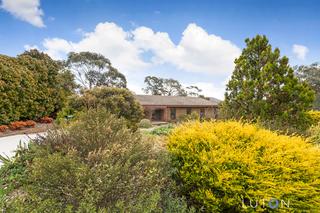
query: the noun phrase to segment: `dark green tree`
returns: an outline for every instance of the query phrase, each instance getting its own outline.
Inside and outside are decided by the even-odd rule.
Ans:
[[[223,111],[227,117],[238,118],[242,118],[252,120],[263,120],[277,127],[275,128],[289,126],[296,128],[306,128],[308,119],[305,113],[311,106],[314,99],[314,93],[310,87],[305,83],[298,80],[294,75],[294,71],[288,63],[288,57],[280,57],[280,50],[277,48],[273,50],[266,36],[257,35],[254,39],[245,39],[246,46],[243,50],[241,56],[235,60],[235,68],[230,81],[228,82],[225,95],[225,101],[223,105]]]
[[[318,63],[314,63],[308,66],[307,65],[297,66],[295,67],[295,71],[298,78],[302,81],[306,81],[315,92],[316,93],[316,97],[313,106],[314,108],[319,110],[320,108],[320,66]]]
[[[100,54],[89,52],[82,52],[78,53],[73,52],[69,53],[68,58],[65,63],[67,68],[73,71],[75,75],[76,79],[81,85],[84,89],[90,89],[96,86],[102,86],[115,87],[126,88],[126,84],[127,84],[125,76],[112,66],[110,60],[106,58]]]
[[[203,90],[199,88],[199,87],[191,85],[191,86],[186,87],[186,90],[188,94],[188,96],[203,97],[205,97],[199,93],[203,92],[201,91]]]
[[[159,78],[154,76],[146,76],[144,82],[146,85],[146,87],[142,89],[148,94],[155,95],[161,95],[165,94],[164,85],[164,80],[163,78]]]
[[[200,97],[199,93],[203,90],[200,89],[196,86],[189,86],[185,88],[182,86],[180,82],[174,79],[169,78],[169,79],[152,76],[147,76],[144,81],[146,85],[146,87],[142,89],[148,94],[154,95],[173,96],[193,96]]]

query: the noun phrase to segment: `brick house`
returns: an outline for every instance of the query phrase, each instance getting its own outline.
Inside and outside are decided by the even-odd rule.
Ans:
[[[165,122],[176,121],[180,117],[187,114],[191,114],[193,112],[197,112],[200,117],[207,118],[217,118],[219,100],[215,99],[206,100],[206,99],[196,97],[176,96],[167,96],[145,95],[135,95],[135,97],[140,103],[144,107],[145,117],[146,118],[152,121],[161,121]]]

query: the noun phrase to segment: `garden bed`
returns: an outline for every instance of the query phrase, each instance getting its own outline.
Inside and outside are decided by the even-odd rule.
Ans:
[[[31,134],[36,133],[45,132],[54,126],[53,125],[52,123],[36,123],[35,127],[29,128],[24,128],[20,130],[12,130],[8,129],[8,130],[4,132],[0,132],[0,137],[4,137],[8,136],[24,134]]]

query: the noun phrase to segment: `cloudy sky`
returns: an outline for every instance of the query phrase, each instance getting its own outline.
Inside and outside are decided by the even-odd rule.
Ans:
[[[129,88],[137,93],[141,93],[144,77],[148,75],[177,79],[185,85],[196,85],[203,89],[204,95],[223,98],[225,84],[232,72],[234,65],[233,61],[240,54],[244,44],[244,39],[259,34],[266,34],[274,48],[279,47],[282,54],[289,57],[291,65],[309,64],[320,60],[320,2],[316,0],[267,0],[263,1],[245,0],[226,0],[222,1],[214,0],[170,0],[126,0],[109,1],[103,0],[0,0],[0,54],[14,56],[29,48],[36,48],[45,52],[55,59],[65,59],[67,53],[71,51],[92,51],[100,53],[110,59],[114,66],[126,75]]]

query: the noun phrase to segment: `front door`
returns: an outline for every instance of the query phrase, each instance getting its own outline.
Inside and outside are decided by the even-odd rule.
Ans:
[[[152,114],[152,120],[155,121],[162,121],[164,110],[162,109],[157,109],[153,111]]]

